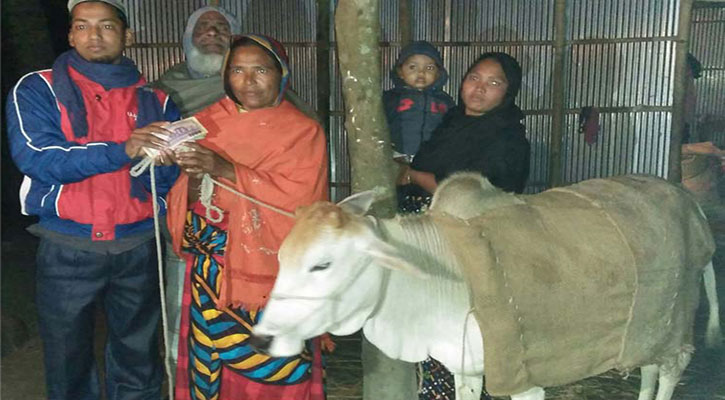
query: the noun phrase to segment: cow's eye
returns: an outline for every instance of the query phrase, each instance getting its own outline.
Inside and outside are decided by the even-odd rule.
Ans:
[[[325,262],[327,263],[323,263],[313,266],[310,270],[310,272],[321,271],[326,269],[330,266],[330,262]]]

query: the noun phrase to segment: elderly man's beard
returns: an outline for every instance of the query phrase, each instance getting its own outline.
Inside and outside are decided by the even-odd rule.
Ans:
[[[202,53],[196,46],[192,45],[188,54],[186,54],[188,67],[195,72],[205,76],[212,76],[220,73],[224,59],[224,55],[214,53],[206,54]]]

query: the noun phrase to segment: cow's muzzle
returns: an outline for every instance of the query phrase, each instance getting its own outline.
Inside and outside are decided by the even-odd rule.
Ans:
[[[260,335],[252,334],[249,340],[250,346],[257,352],[262,354],[269,355],[269,350],[274,339],[274,337],[270,335]]]

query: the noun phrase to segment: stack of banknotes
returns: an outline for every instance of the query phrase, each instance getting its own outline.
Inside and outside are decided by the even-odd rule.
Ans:
[[[165,148],[173,151],[181,147],[184,143],[193,142],[206,136],[207,131],[199,121],[194,117],[189,117],[172,123],[162,128],[168,132],[165,134],[156,134],[156,136],[166,141],[166,145]],[[146,154],[152,158],[155,158],[159,153],[158,149],[144,148]]]

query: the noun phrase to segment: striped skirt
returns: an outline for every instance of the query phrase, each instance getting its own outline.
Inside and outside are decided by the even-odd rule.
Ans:
[[[218,224],[211,224],[204,217],[189,211],[184,232],[183,248],[187,262],[187,271],[183,299],[175,393],[178,400],[324,400],[323,373],[319,339],[308,341],[302,354],[291,357],[276,358],[256,353],[250,346],[248,341],[251,329],[261,317],[263,310],[253,311],[237,308],[218,309],[215,304],[224,270],[223,259],[227,238],[225,227],[226,220]]]

